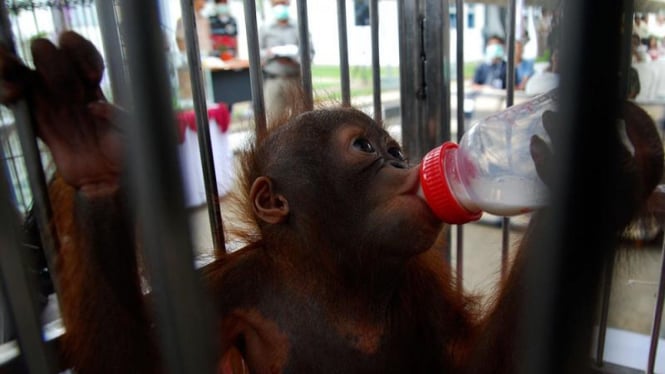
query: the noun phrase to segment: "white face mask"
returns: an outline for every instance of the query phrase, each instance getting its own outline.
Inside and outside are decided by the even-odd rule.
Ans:
[[[279,5],[275,5],[272,9],[274,18],[277,20],[282,21],[287,20],[289,17],[289,6],[284,4],[277,4]]]

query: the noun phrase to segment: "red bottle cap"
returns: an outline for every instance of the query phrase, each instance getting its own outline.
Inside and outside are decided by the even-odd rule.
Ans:
[[[482,216],[482,210],[473,212],[466,209],[458,202],[450,188],[445,176],[443,160],[446,153],[455,150],[460,146],[453,142],[447,142],[442,145],[432,150],[425,155],[420,167],[420,183],[426,200],[430,208],[438,218],[447,223],[452,224],[462,224],[477,220]]]

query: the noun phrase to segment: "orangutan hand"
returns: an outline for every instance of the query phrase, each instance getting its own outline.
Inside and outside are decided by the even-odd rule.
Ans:
[[[49,147],[59,174],[67,183],[89,196],[103,195],[114,192],[118,186],[123,154],[121,126],[126,124],[129,118],[123,111],[106,101],[100,87],[104,66],[102,57],[93,44],[74,32],[68,31],[60,35],[58,47],[46,39],[35,39],[31,46],[35,70],[29,68],[7,51],[0,49],[0,103],[11,105],[22,99],[26,100],[34,120],[36,134]]]
[[[548,186],[552,186],[552,169],[554,166],[554,156],[552,150],[546,141],[537,135],[533,135],[530,141],[530,152],[538,175],[543,182]],[[542,116],[543,126],[550,137],[555,148],[558,143],[557,128],[558,115],[554,112],[550,111],[545,111]]]

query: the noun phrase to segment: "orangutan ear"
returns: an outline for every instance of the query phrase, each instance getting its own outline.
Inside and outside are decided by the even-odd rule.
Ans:
[[[253,204],[253,209],[258,218],[267,223],[276,224],[284,221],[289,213],[289,207],[287,199],[282,194],[276,194],[273,190],[273,183],[269,177],[263,176],[256,179],[253,183],[251,188],[249,197]]]

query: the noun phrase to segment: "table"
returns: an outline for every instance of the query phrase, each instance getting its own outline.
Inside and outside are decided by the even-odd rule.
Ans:
[[[193,110],[188,110],[177,113],[178,139],[179,144],[178,149],[185,195],[185,205],[190,208],[206,204],[206,196],[203,170],[201,160],[195,114]],[[228,131],[230,123],[230,115],[227,105],[222,102],[209,107],[208,112],[211,145],[216,175],[218,195],[223,196],[229,192],[232,187],[235,178],[234,159],[233,152],[229,142],[229,136]]]
[[[223,102],[231,106],[235,103],[240,102],[251,101],[251,88],[249,68],[249,61],[245,60],[235,60],[223,61],[220,59],[214,59],[208,58],[203,61],[203,67],[210,71],[212,84],[213,98],[214,102]]]

